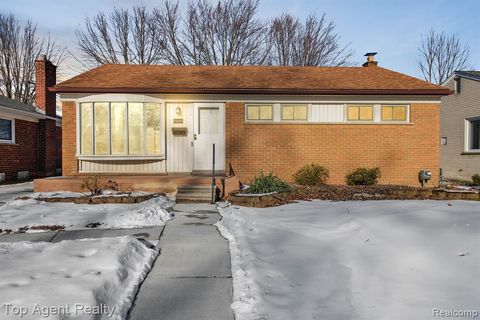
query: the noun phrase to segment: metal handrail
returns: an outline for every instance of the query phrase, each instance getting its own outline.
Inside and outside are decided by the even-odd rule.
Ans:
[[[212,198],[211,203],[214,204],[215,202],[215,185],[216,187],[215,180],[215,143],[213,143],[213,149],[212,166]]]

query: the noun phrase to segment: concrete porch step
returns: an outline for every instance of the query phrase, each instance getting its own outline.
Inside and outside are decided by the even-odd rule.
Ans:
[[[178,203],[210,203],[212,195],[212,189],[211,185],[205,184],[200,185],[179,185],[177,190],[176,201]]]
[[[212,192],[212,186],[210,185],[180,185],[182,186],[178,186],[178,192],[176,193],[206,193],[211,194]]]
[[[194,193],[190,194],[177,194],[176,201],[178,203],[193,203],[197,202],[204,203],[210,203],[211,201],[211,195],[209,194],[197,194]]]

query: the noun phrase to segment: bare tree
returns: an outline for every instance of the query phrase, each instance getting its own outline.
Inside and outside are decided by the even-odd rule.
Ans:
[[[85,28],[76,31],[78,46],[86,59],[76,59],[83,62],[84,66],[106,64],[104,63],[149,64],[158,63],[162,61],[163,42],[163,35],[159,31],[154,20],[154,15],[144,7],[133,7],[132,11],[116,8],[113,11],[108,17],[103,11],[94,16],[93,19],[86,18],[85,23]]]
[[[312,15],[307,18],[303,25],[299,19],[288,14],[283,14],[271,21],[270,28],[270,34],[272,46],[272,53],[271,60],[273,64],[282,65],[313,66],[340,66],[349,64],[352,53],[348,45],[340,45],[341,38],[335,30],[335,26],[333,21],[327,21],[325,14],[319,17]]]
[[[52,60],[54,64],[60,65],[65,57],[65,48],[59,47],[49,35],[43,36],[38,33],[36,26],[29,20],[22,26],[13,14],[7,15],[0,14],[0,94],[7,97],[29,104],[33,104],[35,97],[34,87],[35,73],[35,61],[41,54],[45,54],[49,60]]]
[[[180,15],[177,4],[166,0],[160,8],[155,9],[154,13],[159,30],[164,36],[165,42],[164,55],[166,62],[173,64],[226,65],[263,64],[267,56],[265,43],[267,38],[267,30],[265,24],[256,18],[258,4],[258,0],[225,0],[214,3],[206,0],[190,1],[187,8],[185,18]]]
[[[153,13],[156,24],[160,34],[163,36],[164,46],[163,57],[166,62],[173,65],[184,65],[188,62],[185,61],[185,52],[188,48],[182,40],[182,18],[179,9],[178,1],[175,3],[171,1],[165,0],[162,6],[154,9]],[[194,47],[194,51],[188,55],[195,56],[196,52]],[[196,62],[197,58],[194,58],[194,62]]]
[[[438,34],[435,30],[431,29],[427,35],[422,37],[422,41],[419,49],[418,65],[425,79],[426,80],[433,83],[440,84],[444,82],[453,71],[465,69],[468,66],[470,53],[469,46],[460,42],[458,35],[448,35],[443,31]]]
[[[285,14],[273,20],[271,24],[264,22],[257,17],[259,0],[218,0],[214,2],[207,0],[190,0],[184,13],[180,12],[178,0],[164,0],[161,4],[150,12],[134,7],[133,14],[126,10],[115,9],[109,18],[105,13],[99,13],[91,20],[87,18],[84,30],[77,31],[78,44],[87,59],[95,64],[112,63],[165,63],[175,65],[259,65],[266,64],[289,65],[346,65],[352,53],[349,47],[340,45],[340,36],[336,33],[334,22],[326,20],[325,15],[308,17],[303,25],[298,18]]]

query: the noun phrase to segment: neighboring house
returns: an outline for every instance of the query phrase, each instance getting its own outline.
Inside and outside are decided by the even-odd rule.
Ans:
[[[330,183],[343,184],[345,173],[359,167],[380,167],[382,171],[381,183],[418,185],[418,172],[423,169],[431,170],[436,183],[439,176],[439,106],[441,97],[450,93],[449,89],[379,67],[371,57],[364,67],[306,67],[118,65],[109,64],[93,69],[52,87],[51,91],[60,94],[63,113],[63,176],[96,175],[149,175],[204,174],[212,171],[212,144],[216,143],[216,169],[228,174],[232,169],[241,181],[247,182],[261,171],[273,172],[290,181],[293,173],[305,164],[318,163],[330,169]]]
[[[37,80],[35,85],[36,93],[36,107],[13,100],[0,95],[0,180],[23,179],[31,177],[53,176],[61,166],[61,118],[56,116],[56,99],[55,94],[47,91],[47,87],[55,84],[55,66],[45,59],[36,61]]]
[[[470,179],[473,174],[480,173],[480,71],[457,71],[445,81],[443,85],[455,93],[442,98],[441,107],[441,167],[443,172],[443,176],[448,179]]]

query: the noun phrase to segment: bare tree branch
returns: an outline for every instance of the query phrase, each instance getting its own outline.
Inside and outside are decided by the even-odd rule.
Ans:
[[[347,64],[352,54],[348,46],[340,45],[340,36],[336,33],[334,22],[326,20],[325,15],[320,17],[310,16],[303,25],[298,18],[285,14],[275,19],[269,24],[257,18],[259,0],[218,0],[214,2],[207,0],[192,0],[188,3],[184,15],[180,12],[179,3],[174,0],[164,0],[161,4],[150,12],[143,7],[134,7],[132,11],[115,9],[110,18],[100,11],[92,20],[86,18],[84,30],[77,31],[78,44],[85,57],[94,64],[113,63],[131,63],[140,64],[163,63],[178,65],[258,65],[267,64],[290,65],[320,65],[335,66]]]
[[[41,36],[38,32],[36,26],[29,20],[22,26],[13,14],[5,15],[0,14],[0,94],[7,97],[29,104],[33,104],[35,97],[34,87],[35,71],[35,61],[41,54],[45,54],[49,60],[58,66],[65,60],[66,49],[59,47],[49,35]]]
[[[299,19],[285,13],[271,21],[270,28],[270,34],[272,46],[273,47],[271,60],[273,64],[282,65],[315,66],[340,66],[349,64],[352,54],[348,45],[342,46],[340,43],[341,38],[335,31],[335,24],[331,21],[327,21],[324,13],[320,18],[314,15],[309,16],[303,26]]]
[[[85,28],[76,31],[77,41],[80,50],[83,54],[86,61],[85,66],[98,65],[109,63],[119,63],[150,64],[162,62],[163,56],[163,35],[157,27],[154,14],[146,10],[146,7],[133,7],[132,11],[115,8],[109,17],[101,11],[91,19],[87,17],[85,21]],[[83,60],[76,57],[78,61]]]
[[[426,81],[438,84],[443,83],[448,77],[452,73],[457,70],[463,70],[468,67],[470,54],[469,46],[466,44],[462,44],[458,36],[459,35],[448,35],[443,31],[438,34],[435,30],[431,29],[427,35],[422,37],[422,41],[419,49],[418,64]]]

